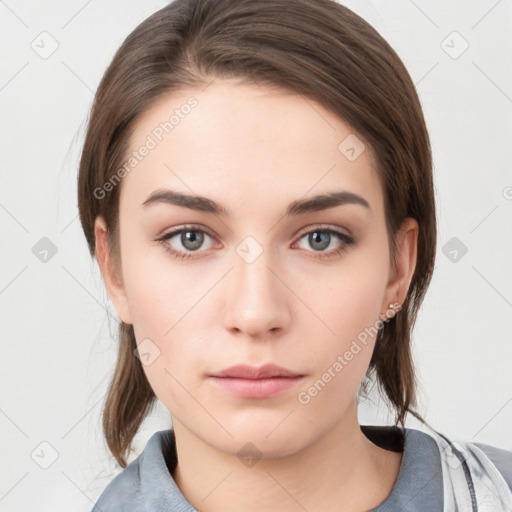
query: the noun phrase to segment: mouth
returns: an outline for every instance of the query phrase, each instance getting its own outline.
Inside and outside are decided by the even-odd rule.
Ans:
[[[291,388],[304,378],[304,375],[293,371],[286,368],[271,364],[269,364],[259,367],[254,367],[246,365],[237,365],[209,375],[210,382],[219,388],[243,398],[265,398],[273,396]]]

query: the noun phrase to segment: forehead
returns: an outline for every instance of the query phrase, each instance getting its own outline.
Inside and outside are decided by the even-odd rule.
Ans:
[[[286,90],[262,86],[242,84],[234,80],[215,79],[209,86],[175,91],[161,98],[139,118],[131,137],[127,160],[131,157],[129,171],[122,180],[121,201],[140,205],[150,193],[159,188],[168,188],[192,194],[208,196],[227,204],[231,201],[234,207],[250,204],[255,207],[267,207],[271,204],[286,203],[298,198],[334,190],[347,190],[365,197],[374,209],[380,210],[382,206],[382,194],[371,149],[346,122],[313,100]]]

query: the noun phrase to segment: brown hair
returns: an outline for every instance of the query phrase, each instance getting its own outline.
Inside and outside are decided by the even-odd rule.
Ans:
[[[209,83],[213,78],[238,78],[259,84],[281,87],[316,101],[346,121],[370,147],[376,157],[378,176],[383,187],[387,230],[392,261],[396,256],[395,236],[405,217],[415,218],[419,225],[417,264],[402,311],[381,326],[366,378],[374,376],[396,414],[395,423],[403,425],[407,412],[426,423],[413,408],[416,404],[416,382],[411,351],[411,333],[417,313],[431,279],[434,266],[437,233],[430,142],[417,92],[405,66],[390,45],[367,22],[347,8],[332,0],[175,0],[138,25],[119,48],[101,80],[92,106],[80,163],[78,181],[78,202],[80,218],[91,255],[95,255],[94,222],[101,215],[107,223],[109,251],[114,265],[119,265],[118,213],[120,184],[103,197],[98,192],[115,174],[126,157],[130,136],[140,115],[164,95],[176,90]],[[121,467],[126,467],[126,454],[134,437],[156,398],[134,353],[136,346],[133,326],[121,322],[119,328],[119,347],[117,361],[103,410],[103,430],[109,448]]]

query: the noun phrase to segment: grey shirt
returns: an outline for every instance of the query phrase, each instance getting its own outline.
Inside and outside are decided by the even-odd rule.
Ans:
[[[171,474],[177,464],[174,433],[171,429],[157,432],[149,439],[143,452],[109,483],[100,496],[92,512],[192,512],[196,510],[185,498],[177,486]],[[435,440],[427,434],[416,429],[391,426],[377,426],[361,425],[361,430],[372,442],[386,449],[403,453],[399,474],[390,494],[379,506],[367,512],[408,512],[443,511],[443,484],[440,453]],[[512,451],[505,450],[482,443],[473,443],[484,451],[504,477],[512,491]]]

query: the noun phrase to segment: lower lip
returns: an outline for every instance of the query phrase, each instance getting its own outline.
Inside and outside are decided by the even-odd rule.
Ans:
[[[209,377],[213,383],[221,388],[230,392],[240,397],[247,398],[265,398],[273,396],[283,391],[290,389],[303,379],[302,375],[295,377],[279,377],[255,379],[251,379],[224,377]]]

